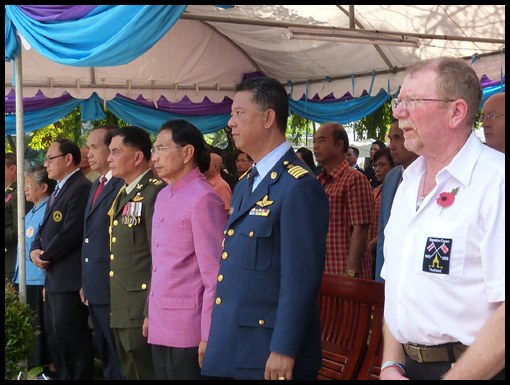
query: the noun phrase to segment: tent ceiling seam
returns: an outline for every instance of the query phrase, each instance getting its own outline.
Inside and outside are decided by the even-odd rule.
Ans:
[[[352,17],[352,20],[355,26],[362,30],[365,30],[365,27],[358,21],[354,15],[351,15],[349,11],[348,11],[340,5],[336,5],[336,7],[340,9],[344,14],[350,18]],[[387,57],[383,52],[380,47],[376,44],[373,45],[373,46],[382,58],[386,64],[389,68],[390,71],[394,71],[394,67]],[[354,8],[354,6],[351,7]]]

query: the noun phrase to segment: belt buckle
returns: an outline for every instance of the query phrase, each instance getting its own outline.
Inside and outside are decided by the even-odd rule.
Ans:
[[[415,361],[419,363],[423,363],[424,362],[423,359],[421,348],[417,346],[409,344],[407,344],[407,352],[410,357]]]

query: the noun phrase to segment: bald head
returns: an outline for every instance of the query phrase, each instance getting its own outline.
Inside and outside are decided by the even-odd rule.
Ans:
[[[219,154],[213,153],[211,153],[210,156],[211,160],[210,161],[210,165],[209,170],[204,173],[204,176],[209,180],[213,178],[220,173],[222,164],[223,163],[222,158]]]
[[[505,93],[499,93],[490,97],[485,103],[482,110],[483,119],[482,124],[487,145],[501,152],[505,153]]]

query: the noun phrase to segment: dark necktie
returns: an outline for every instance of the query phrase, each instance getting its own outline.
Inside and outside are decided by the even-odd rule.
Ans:
[[[97,188],[94,195],[91,207],[92,208],[99,195],[103,189],[107,179],[105,176],[101,176],[101,180],[100,183]]]
[[[60,189],[58,185],[59,184],[57,184],[54,191],[51,196],[50,201],[50,206],[52,206],[55,200],[56,196],[57,196]]]
[[[259,175],[257,170],[254,166],[251,171],[247,177],[247,185],[244,194],[243,199],[243,203],[246,202],[246,201],[251,194],[253,189],[254,181],[255,177]]]

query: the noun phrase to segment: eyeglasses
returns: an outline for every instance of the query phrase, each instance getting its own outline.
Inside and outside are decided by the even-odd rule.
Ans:
[[[485,115],[481,114],[478,120],[483,123],[483,122],[486,118],[491,121],[493,121],[497,118],[501,116],[505,116],[505,114],[491,114]]]
[[[238,159],[234,162],[238,163],[242,163],[241,162],[245,163],[246,162],[251,162],[247,159]]]
[[[417,98],[413,96],[406,96],[402,98],[401,99],[397,98],[392,99],[391,103],[392,109],[394,112],[401,102],[404,109],[405,110],[410,111],[415,109],[418,101],[427,101],[448,102],[452,102],[456,100],[450,99],[431,99]]]
[[[66,155],[67,154],[63,154],[55,156],[51,157],[49,155],[46,159],[45,157],[44,163],[49,163],[47,164],[51,163],[52,160],[58,158],[58,157],[62,157]]]
[[[185,145],[178,144],[180,145],[166,146],[158,146],[151,148],[151,154],[153,155],[157,155],[161,154],[161,152],[165,149],[171,148],[174,147],[184,147]]]
[[[373,165],[374,169],[380,167],[382,168],[383,167],[387,165],[391,165],[388,163],[378,162],[380,163],[374,163]]]
[[[31,186],[29,183],[25,183],[24,187],[28,189],[32,187]]]

